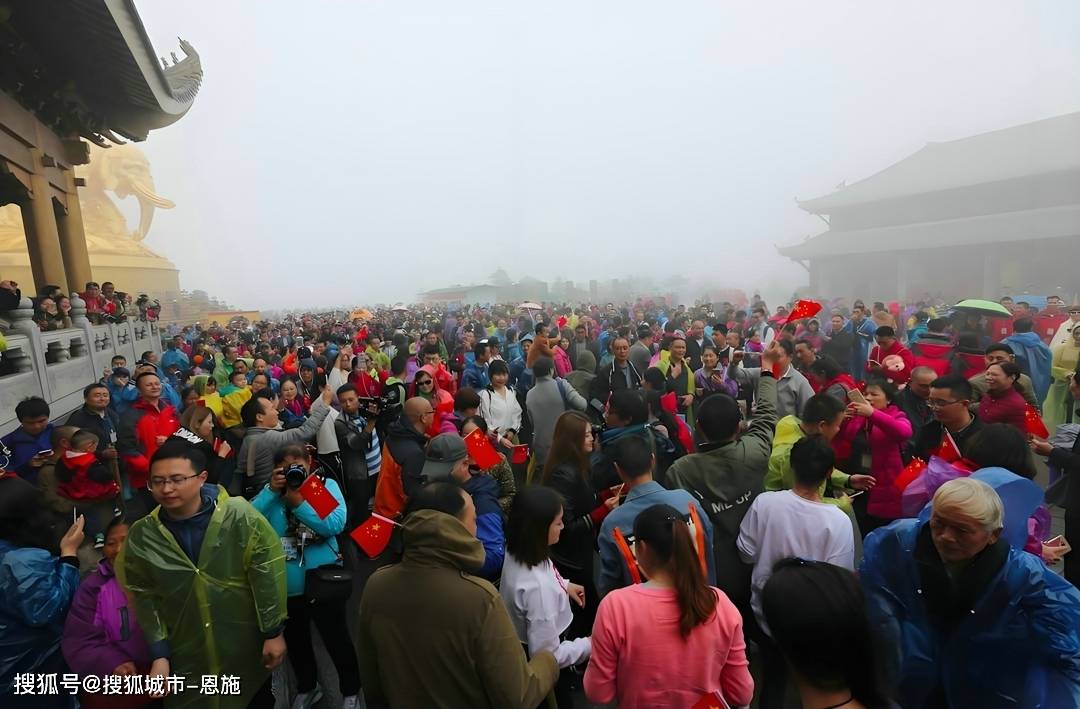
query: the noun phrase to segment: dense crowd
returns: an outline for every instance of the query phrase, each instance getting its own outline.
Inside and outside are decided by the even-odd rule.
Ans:
[[[4,706],[71,706],[74,696],[42,696],[42,675],[95,677],[101,684],[79,684],[78,699],[87,706],[312,706],[331,693],[346,706],[569,707],[580,701],[629,707],[1080,707],[1080,562],[1067,542],[1080,536],[1080,305],[1001,301],[1000,314],[930,303],[794,302],[771,311],[757,296],[748,304],[673,305],[649,301],[603,306],[404,308],[299,315],[235,327],[168,327],[161,356],[150,350],[131,363],[119,356],[83,394],[84,404],[60,424],[44,399],[24,399],[0,455],[0,687]],[[94,319],[115,316],[116,289],[89,284],[82,297]],[[42,293],[43,327],[66,311],[61,293]],[[1053,506],[1064,507],[1064,535],[1051,533]]]

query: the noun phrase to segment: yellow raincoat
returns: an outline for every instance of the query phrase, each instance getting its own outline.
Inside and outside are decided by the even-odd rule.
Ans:
[[[214,709],[246,706],[269,675],[262,662],[263,634],[283,625],[286,618],[286,565],[281,541],[267,520],[242,498],[232,498],[219,486],[217,499],[195,567],[173,536],[159,519],[160,507],[133,525],[115,566],[118,578],[135,603],[136,615],[149,643],[168,640],[172,674],[185,676],[188,684],[200,685],[203,675],[234,675],[240,677],[240,695],[206,695],[191,689],[165,698],[167,708],[188,706]]]

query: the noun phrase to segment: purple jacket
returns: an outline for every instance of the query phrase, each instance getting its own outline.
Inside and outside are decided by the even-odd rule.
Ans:
[[[80,675],[95,675],[101,677],[109,675],[121,664],[131,661],[143,672],[150,667],[150,654],[142,631],[109,562],[103,559],[95,572],[90,574],[78,587],[66,620],[62,642],[63,655],[72,671]]]
[[[893,483],[904,467],[900,446],[912,436],[912,426],[905,413],[895,405],[890,404],[883,410],[874,410],[870,419],[856,416],[845,422],[841,435],[849,440],[854,438],[860,427],[866,426],[871,457],[871,471],[876,480],[874,488],[868,493],[867,510],[870,515],[890,520],[902,517],[901,492],[896,489]]]

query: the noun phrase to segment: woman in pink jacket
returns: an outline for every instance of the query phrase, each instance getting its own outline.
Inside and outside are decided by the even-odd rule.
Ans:
[[[901,492],[894,487],[894,481],[904,467],[901,451],[902,444],[912,436],[912,426],[905,413],[893,403],[898,391],[892,383],[882,380],[873,380],[866,386],[865,403],[852,402],[848,408],[852,416],[845,424],[841,435],[850,440],[854,439],[860,430],[864,430],[869,444],[870,462],[870,473],[875,479],[875,486],[868,492],[867,513],[866,519],[860,519],[860,530],[864,536],[875,529],[903,516],[901,508]]]
[[[647,581],[610,592],[600,603],[592,633],[592,655],[584,677],[586,699],[595,704],[617,703],[621,709],[706,706],[727,706],[718,700],[718,696],[732,706],[750,705],[754,686],[747,662],[741,616],[724,592],[707,584],[683,512],[662,504],[647,508],[638,515],[633,526],[635,559]]]

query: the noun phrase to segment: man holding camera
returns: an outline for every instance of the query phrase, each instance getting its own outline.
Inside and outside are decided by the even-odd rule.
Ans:
[[[334,428],[339,447],[342,472],[348,494],[350,513],[349,526],[353,527],[368,516],[369,501],[375,489],[375,482],[380,471],[382,462],[381,443],[376,427],[378,412],[370,407],[366,411],[361,409],[361,401],[356,387],[352,384],[345,384],[337,389],[336,393],[341,410],[340,414],[334,421]]]

